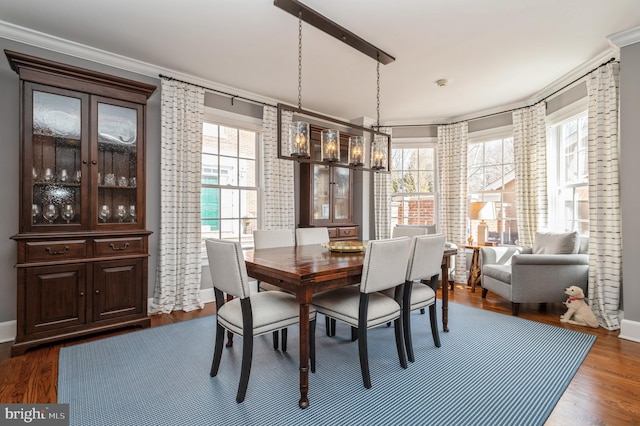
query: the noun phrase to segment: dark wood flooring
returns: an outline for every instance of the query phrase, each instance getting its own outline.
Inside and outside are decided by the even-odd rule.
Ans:
[[[618,338],[619,332],[611,332],[601,328],[593,329],[561,324],[558,317],[565,312],[563,304],[549,304],[545,311],[538,305],[521,305],[520,317],[540,322],[577,330],[597,335],[596,342],[547,421],[546,425],[568,426],[573,425],[623,425],[640,424],[640,344]],[[10,343],[0,344],[0,403],[55,403],[57,399],[57,377],[59,348],[130,331],[123,330],[106,334],[61,343],[31,350],[24,355],[10,358]],[[459,284],[450,296],[450,300],[462,304],[510,315],[510,304],[504,299],[490,293],[485,300],[481,298],[481,288],[474,293]],[[151,323],[153,327],[191,319],[215,313],[215,303],[209,303],[203,310],[188,313],[180,312],[152,316]],[[481,404],[483,395],[460,395],[460,403],[472,399]],[[526,375],[526,365],[522,373]]]

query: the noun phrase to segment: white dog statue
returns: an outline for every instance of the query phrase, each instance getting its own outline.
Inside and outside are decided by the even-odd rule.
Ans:
[[[565,289],[564,293],[569,296],[565,304],[568,309],[566,313],[560,317],[560,321],[566,323],[578,325],[587,326],[594,328],[598,328],[599,324],[594,314],[589,306],[585,303],[584,298],[585,298],[583,290],[577,286],[571,286]]]

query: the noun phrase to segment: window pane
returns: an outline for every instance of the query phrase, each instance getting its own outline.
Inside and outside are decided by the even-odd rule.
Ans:
[[[483,144],[480,143],[468,144],[468,157],[467,159],[469,167],[480,166],[484,163],[483,154]]]
[[[250,186],[254,187],[257,186],[256,181],[256,162],[253,160],[239,159],[239,186]]]
[[[244,218],[258,218],[258,192],[255,190],[241,190],[240,192],[241,216]]]
[[[424,148],[419,150],[419,161],[418,168],[421,170],[435,170],[435,150],[432,148]]]
[[[202,184],[219,184],[218,167],[218,156],[203,154],[202,159]]]
[[[579,149],[587,149],[588,129],[588,120],[587,115],[583,115],[578,119],[579,139]]]
[[[402,151],[404,150],[398,149],[392,149],[392,170],[402,170]]]
[[[220,154],[234,157],[238,155],[238,129],[220,126]]]
[[[434,192],[435,177],[435,173],[432,171],[421,171],[417,173],[419,177],[418,186],[418,191],[424,193],[429,193]]]
[[[239,157],[243,158],[254,159],[256,158],[256,133],[251,131],[241,130],[239,132]]]
[[[468,192],[475,192],[482,191],[484,186],[483,169],[480,167],[476,167],[471,169],[468,177]]]
[[[485,142],[484,147],[485,151],[484,156],[484,164],[487,165],[502,164],[502,140],[497,140],[493,141]]]
[[[220,160],[220,185],[238,185],[238,158],[222,157],[221,155]]]
[[[513,138],[507,138],[502,142],[504,143],[503,150],[503,162],[505,165],[508,164],[512,164],[515,162],[514,159],[514,149]]]
[[[501,165],[495,166],[485,167],[485,174],[484,191],[494,191],[503,189],[502,181],[503,173],[503,169]]]
[[[239,218],[240,216],[239,193],[240,191],[236,189],[220,189],[220,218]]]
[[[220,220],[220,238],[225,239],[236,241],[240,241],[241,234],[240,233],[240,219],[234,219],[232,220]]]
[[[201,189],[201,214],[203,226],[209,219],[220,217],[220,193],[218,188],[205,188],[207,187]]]

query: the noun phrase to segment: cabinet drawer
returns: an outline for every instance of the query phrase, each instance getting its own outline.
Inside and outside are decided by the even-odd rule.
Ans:
[[[26,242],[26,262],[55,261],[69,259],[76,259],[85,258],[87,254],[86,249],[86,240],[70,240],[66,241],[58,241]]]
[[[115,256],[133,254],[144,254],[144,242],[142,237],[124,238],[102,239],[98,239],[94,240],[95,248],[95,256]]]
[[[328,228],[329,238],[338,238],[338,228]]]
[[[342,228],[338,228],[338,237],[341,238],[353,238],[357,237],[358,233],[358,228],[356,227],[340,227]]]

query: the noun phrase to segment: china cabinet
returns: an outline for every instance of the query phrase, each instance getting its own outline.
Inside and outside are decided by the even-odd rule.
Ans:
[[[19,232],[12,237],[17,243],[17,334],[11,355],[21,354],[31,347],[63,339],[126,326],[148,326],[147,305],[148,232],[145,228],[145,119],[147,98],[156,90],[155,86],[4,50],[11,67],[19,76],[20,104],[20,169]]]
[[[328,227],[331,240],[347,240],[358,239],[358,225],[353,222],[353,195],[352,191],[353,177],[353,169],[346,167],[342,167],[329,164],[300,163],[300,227],[319,226]],[[312,158],[320,158],[320,141],[322,128],[311,125]],[[340,141],[341,159],[347,160],[348,139],[350,135],[341,132]]]

